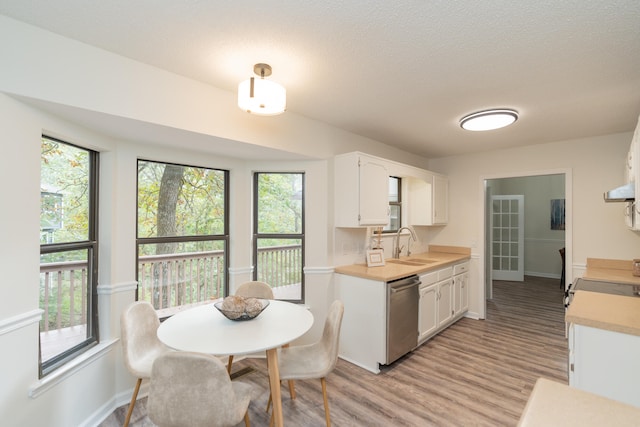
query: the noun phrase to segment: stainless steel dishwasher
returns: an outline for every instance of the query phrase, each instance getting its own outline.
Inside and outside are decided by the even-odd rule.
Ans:
[[[417,347],[418,337],[418,316],[419,288],[420,282],[419,277],[415,275],[393,281],[387,283],[387,344],[386,365],[390,364],[399,358]]]

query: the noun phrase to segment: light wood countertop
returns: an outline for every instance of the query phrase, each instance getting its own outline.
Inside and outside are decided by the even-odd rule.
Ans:
[[[629,260],[602,259],[596,258],[587,258],[587,268],[583,278],[598,281],[606,281],[636,285],[640,285],[640,277],[632,275],[633,267],[633,261]]]
[[[576,291],[573,299],[567,310],[565,318],[567,323],[574,323],[606,330],[640,336],[640,297],[635,297],[583,291]],[[633,261],[625,260],[587,258],[587,270],[582,278],[596,281],[611,282],[632,285],[640,285],[640,277],[632,275]]]
[[[640,422],[640,408],[629,405],[568,386],[548,379],[539,378],[534,387],[518,424],[519,427],[549,427],[556,426],[561,427],[639,426]]]
[[[470,258],[471,250],[465,247],[430,245],[428,252],[413,254],[409,257],[400,257],[399,261],[415,259],[424,260],[429,260],[428,264],[420,265],[406,265],[394,263],[386,259],[385,266],[369,267],[365,264],[355,264],[336,267],[334,271],[337,273],[385,282],[402,278],[415,274],[420,274],[428,271],[437,270],[447,266]]]
[[[640,336],[640,298],[583,291],[576,292],[572,302],[568,307],[565,318],[566,322],[588,326],[606,330]]]

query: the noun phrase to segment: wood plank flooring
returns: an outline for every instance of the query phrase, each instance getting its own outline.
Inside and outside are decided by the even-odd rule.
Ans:
[[[525,282],[494,282],[494,298],[488,302],[487,320],[462,319],[411,353],[375,375],[340,359],[336,368],[327,380],[333,426],[515,426],[537,378],[544,377],[567,383],[567,343],[565,337],[563,294],[557,279],[546,279],[527,276]],[[283,403],[285,424],[289,426],[325,426],[320,380],[296,381],[297,399],[290,400],[287,389],[283,386]],[[254,370],[238,379],[252,385],[254,389],[250,412],[252,426],[269,426],[269,419],[265,409],[268,397],[268,380],[265,359],[247,359],[234,364],[234,371],[249,367]],[[145,413],[146,398],[137,402],[131,427],[153,426]],[[127,404],[114,412],[100,427],[122,426]]]

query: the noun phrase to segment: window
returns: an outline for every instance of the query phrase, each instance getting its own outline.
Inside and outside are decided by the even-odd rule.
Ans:
[[[255,265],[254,279],[268,283],[272,288],[276,299],[303,302],[304,296],[304,173],[263,173],[254,174],[254,238],[253,257]]]
[[[401,178],[390,176],[389,179],[389,200],[390,220],[388,225],[383,228],[383,232],[396,232],[401,226]]]
[[[98,153],[93,151],[78,147],[50,137],[43,136],[41,146],[40,279],[39,307],[44,311],[40,326],[39,376],[43,377],[98,342],[97,293],[98,254],[97,237]]]
[[[138,160],[137,262],[138,300],[149,301],[159,313],[160,317],[166,317],[185,307],[224,297],[228,291],[228,171],[143,160]]]

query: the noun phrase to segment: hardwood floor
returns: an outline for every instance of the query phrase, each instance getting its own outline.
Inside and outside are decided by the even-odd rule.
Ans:
[[[327,380],[332,422],[336,426],[516,426],[537,377],[544,377],[567,383],[567,344],[564,334],[564,310],[561,290],[556,279],[527,277],[525,282],[494,282],[494,297],[487,305],[487,319],[481,321],[464,318],[400,360],[375,375],[340,359],[336,368]],[[283,386],[283,403],[285,424],[291,426],[325,426],[320,380],[296,381],[297,398],[293,401],[289,399],[287,388]],[[234,364],[234,371],[246,368],[252,370],[238,379],[252,385],[254,390],[250,411],[251,426],[269,426],[269,419],[265,409],[269,393],[265,359],[247,359]],[[153,426],[144,413],[145,398],[136,403],[132,427]],[[106,427],[122,425],[127,404],[114,412],[101,426]]]

